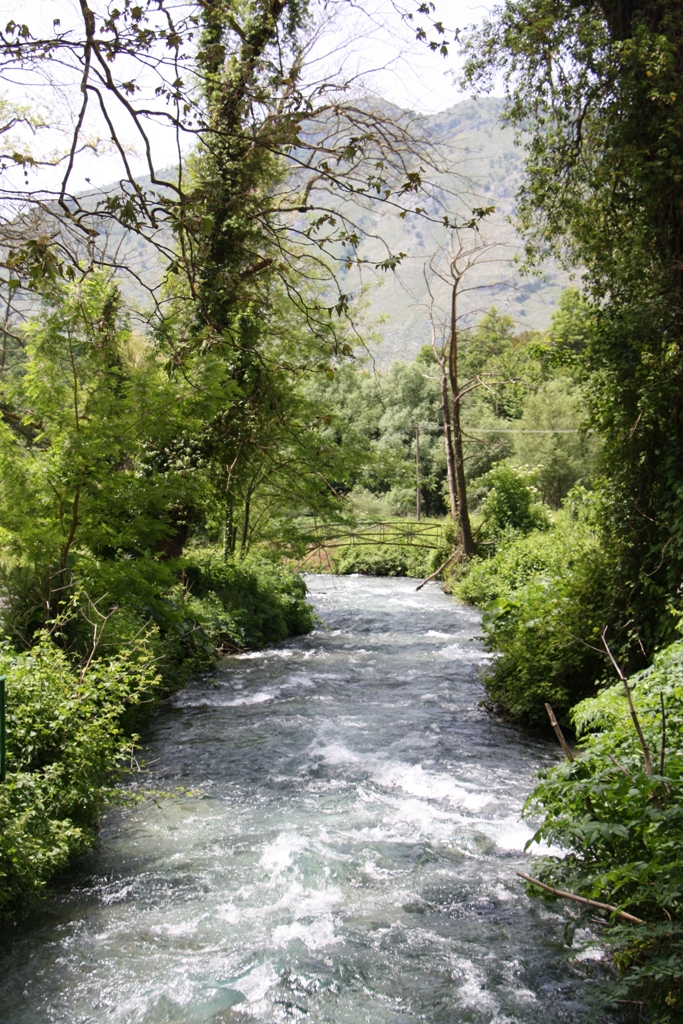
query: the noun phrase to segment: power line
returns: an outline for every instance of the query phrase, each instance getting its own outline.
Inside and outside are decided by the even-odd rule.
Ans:
[[[579,433],[579,429],[529,429],[507,428],[479,428],[477,427],[472,429],[478,433],[509,433],[532,434],[572,434]]]

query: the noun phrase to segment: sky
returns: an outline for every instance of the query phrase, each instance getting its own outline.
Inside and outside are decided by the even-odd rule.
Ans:
[[[446,109],[465,97],[458,88],[456,79],[459,66],[455,47],[451,46],[447,57],[431,52],[425,44],[417,41],[411,24],[402,20],[385,0],[363,0],[361,12],[354,4],[342,3],[337,24],[332,23],[321,44],[321,50],[333,51],[333,44],[338,45],[347,69],[356,68],[368,88],[400,107],[430,114]],[[482,3],[471,0],[436,0],[435,18],[440,19],[448,30],[446,38],[451,43],[454,31],[481,21],[494,7],[493,0]],[[334,66],[334,56],[330,53],[328,63]],[[403,5],[407,10],[410,3],[403,0]]]
[[[454,46],[446,59],[414,39],[414,24],[401,19],[392,0],[326,0],[324,26],[311,50],[308,73],[312,80],[325,80],[338,75],[403,108],[430,114],[444,109],[464,98],[456,83],[458,64]],[[3,94],[41,106],[48,122],[61,120],[66,130],[60,139],[56,130],[44,130],[41,134],[43,150],[63,149],[70,125],[74,123],[80,106],[78,72],[62,69],[59,90],[36,74],[30,79],[4,75]],[[15,0],[0,0],[0,21],[27,19],[34,35],[51,35],[53,18],[60,18],[62,29],[80,24],[78,0],[33,0],[19,13]],[[69,184],[74,191],[108,183],[121,175],[120,157],[103,147],[98,154],[87,150],[79,157]],[[454,30],[480,21],[493,6],[493,0],[436,0],[435,17],[441,19],[448,30],[446,39],[452,43]],[[157,168],[177,164],[178,154],[174,134],[159,124],[148,123]],[[130,128],[129,118],[114,112],[117,129],[125,135],[129,162],[136,175],[147,173],[141,140]],[[53,186],[59,179],[59,171],[44,170],[33,175],[30,188]],[[90,128],[92,136],[103,133],[103,125],[93,120]],[[407,10],[418,5],[415,0],[394,0]],[[107,0],[89,0],[96,10],[104,10]],[[176,10],[183,9],[183,0],[166,0]],[[146,85],[150,96],[156,83],[150,77]]]

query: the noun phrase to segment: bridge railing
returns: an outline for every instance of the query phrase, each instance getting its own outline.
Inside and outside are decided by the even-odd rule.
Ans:
[[[311,544],[318,547],[338,547],[356,544],[398,544],[431,549],[443,547],[446,543],[444,527],[441,523],[398,520],[400,521],[361,521],[351,525],[335,524],[317,524],[310,529]]]

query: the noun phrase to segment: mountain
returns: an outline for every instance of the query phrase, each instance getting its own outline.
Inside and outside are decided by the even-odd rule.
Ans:
[[[440,113],[425,118],[426,132],[451,155],[452,174],[440,182],[448,191],[462,194],[461,210],[466,209],[466,199],[474,206],[494,206],[496,211],[485,219],[482,234],[493,246],[486,261],[474,267],[464,275],[459,309],[464,325],[475,320],[491,306],[512,316],[519,330],[545,330],[563,290],[571,283],[569,275],[556,265],[548,264],[542,277],[521,274],[514,258],[522,253],[522,242],[514,227],[515,196],[523,177],[523,151],[515,145],[513,131],[501,122],[503,100],[491,97],[465,100]],[[424,277],[425,262],[446,242],[447,230],[417,217],[402,219],[392,210],[377,207],[365,213],[363,226],[368,234],[385,239],[394,251],[408,254],[395,272],[367,272],[366,320],[375,324],[376,339],[369,346],[377,362],[385,365],[398,359],[412,359],[431,336],[427,311],[428,293]],[[359,249],[360,257],[382,259],[382,250],[377,241],[366,240]],[[445,284],[437,282],[434,291],[438,306],[448,308],[448,293]]]
[[[419,117],[422,132],[443,154],[449,169],[431,179],[433,201],[415,200],[434,214],[435,223],[418,216],[399,217],[398,210],[384,203],[363,202],[326,195],[322,204],[341,209],[361,227],[364,239],[357,253],[365,262],[360,282],[355,269],[344,277],[343,289],[356,295],[362,292],[362,318],[370,352],[379,366],[413,358],[430,339],[425,264],[446,242],[448,231],[440,222],[444,209],[464,214],[474,206],[495,207],[495,212],[487,217],[481,233],[493,247],[484,261],[473,267],[464,277],[459,309],[464,324],[471,323],[494,304],[498,311],[512,316],[519,330],[545,330],[563,290],[571,282],[568,274],[552,263],[541,277],[521,274],[514,258],[522,253],[521,241],[513,225],[516,193],[523,179],[523,152],[515,146],[513,133],[501,120],[503,101],[492,97],[465,100],[438,114]],[[162,278],[162,261],[153,246],[115,223],[109,228],[105,249],[123,254],[133,273],[122,284],[132,302],[147,306],[150,295],[144,286],[155,288]],[[388,250],[407,254],[395,271],[376,271],[371,264],[386,258]],[[445,311],[448,307],[448,291],[443,282],[434,282],[435,303]],[[386,105],[387,119],[406,113]],[[163,230],[159,236],[171,245],[171,237]],[[143,188],[149,187],[149,178],[139,178]],[[114,184],[103,192],[117,191]]]

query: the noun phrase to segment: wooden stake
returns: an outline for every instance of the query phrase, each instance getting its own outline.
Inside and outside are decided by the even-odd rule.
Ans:
[[[567,743],[563,733],[559,724],[557,721],[552,708],[550,704],[546,702],[545,707],[549,717],[552,726],[563,750],[567,758],[570,762],[574,762],[575,758],[573,753]]]
[[[631,692],[627,679],[624,673],[614,657],[606,641],[607,626],[605,626],[602,635],[603,644],[612,663],[624,687],[626,694],[631,716],[640,744],[644,759],[645,769],[648,776],[652,776],[653,772],[650,752],[633,703]]]

